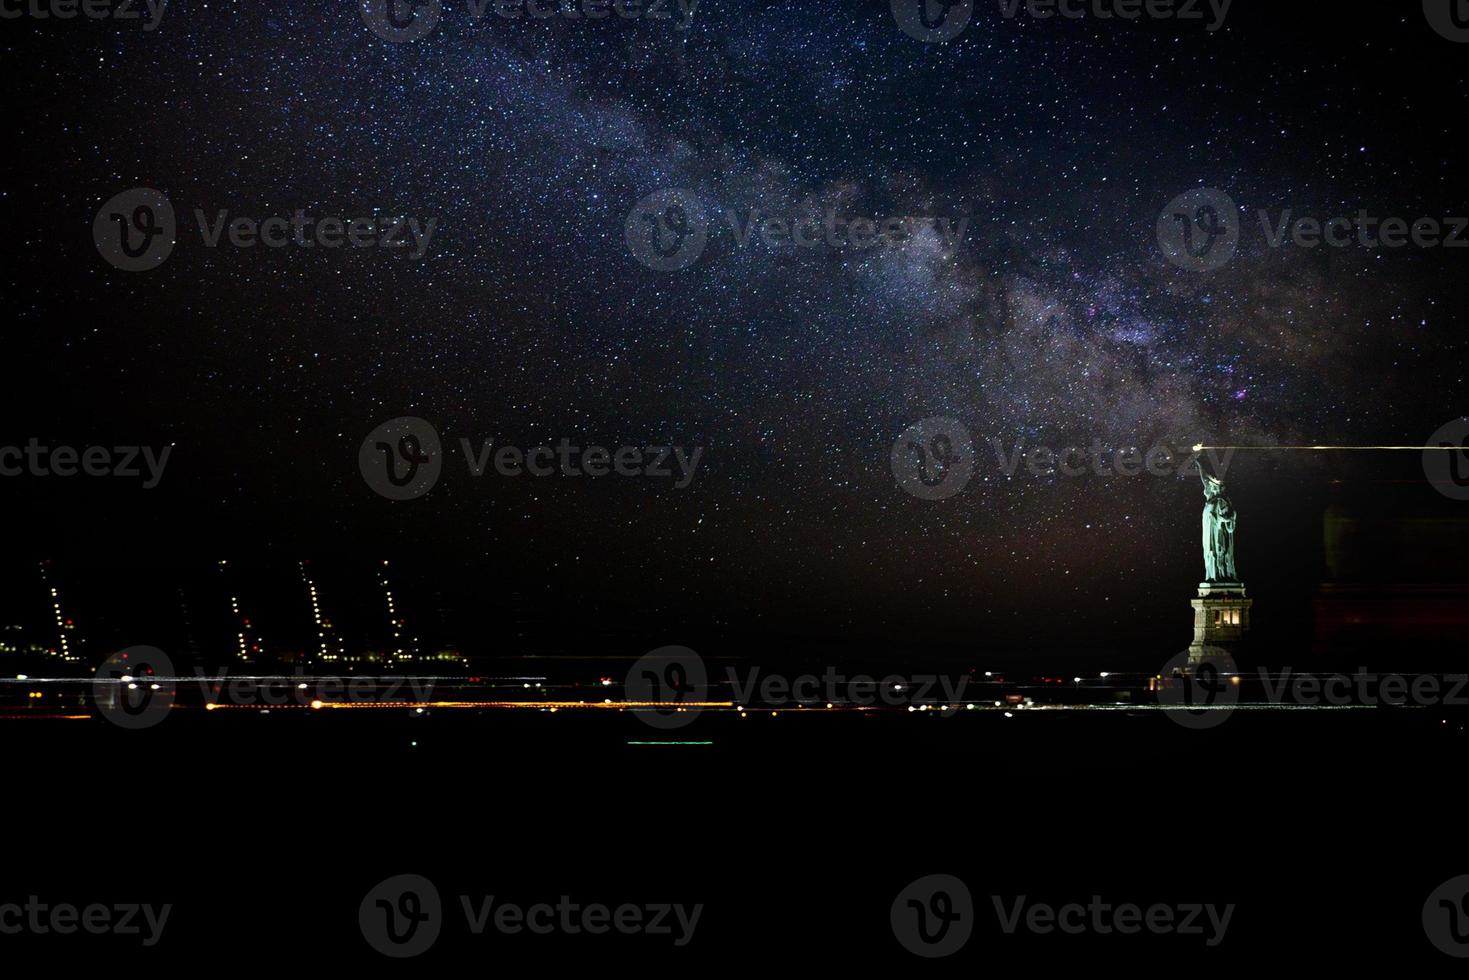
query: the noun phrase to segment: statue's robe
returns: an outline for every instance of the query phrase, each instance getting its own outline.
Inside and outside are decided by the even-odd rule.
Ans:
[[[1234,557],[1234,534],[1237,518],[1231,503],[1221,495],[1217,494],[1207,499],[1202,518],[1202,532],[1207,581],[1235,581],[1236,572]]]

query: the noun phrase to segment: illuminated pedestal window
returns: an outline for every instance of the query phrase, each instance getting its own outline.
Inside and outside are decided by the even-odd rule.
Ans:
[[[1252,604],[1242,583],[1200,583],[1198,597],[1190,601],[1194,611],[1194,634],[1188,652],[1188,663],[1195,664],[1211,660],[1235,660],[1237,651],[1250,627],[1250,609]]]

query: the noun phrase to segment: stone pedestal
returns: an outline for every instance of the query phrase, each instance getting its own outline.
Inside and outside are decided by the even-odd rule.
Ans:
[[[1237,653],[1250,627],[1250,609],[1253,601],[1247,597],[1244,585],[1238,582],[1199,583],[1198,597],[1190,601],[1194,611],[1194,629],[1193,640],[1188,649],[1188,666],[1193,667],[1206,662],[1234,665],[1238,663]]]

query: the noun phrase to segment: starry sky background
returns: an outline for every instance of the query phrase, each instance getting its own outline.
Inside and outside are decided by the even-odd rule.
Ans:
[[[401,555],[491,595],[509,584],[564,609],[571,631],[595,596],[618,595],[629,625],[681,618],[708,630],[1015,647],[1187,638],[1189,594],[1199,575],[1197,480],[1002,477],[984,440],[1011,445],[1418,442],[1464,410],[1463,253],[1264,248],[1253,211],[1438,216],[1467,213],[1462,161],[1469,51],[1430,32],[1417,6],[1236,2],[1225,30],[1208,35],[1200,24],[1003,21],[987,3],[960,40],[927,46],[898,31],[886,3],[703,1],[688,32],[645,22],[469,23],[457,4],[427,40],[391,45],[370,34],[353,3],[272,5],[174,0],[155,34],[103,22],[4,22],[0,37],[12,101],[3,193],[8,348],[2,442],[177,443],[164,486],[148,493],[99,481],[0,481],[23,549],[129,570],[201,555]],[[655,481],[469,478],[455,460],[427,498],[394,505],[369,492],[355,467],[358,444],[377,423],[404,414],[429,418],[446,440],[706,445],[701,477],[684,492]],[[687,272],[655,273],[633,261],[622,236],[627,211],[645,194],[672,186],[693,190],[715,210],[970,217],[968,239],[951,255],[927,239],[896,253],[738,247],[724,230]],[[1320,575],[1320,511],[1330,479],[1418,473],[1407,460],[1240,456],[1232,464],[1242,574],[1279,609],[1299,609]],[[428,256],[416,263],[375,251],[205,250],[192,227],[193,208],[250,215],[402,213],[440,219]],[[1186,273],[1167,264],[1153,235],[1163,205],[1197,185],[1227,190],[1248,212],[1240,256],[1217,273]],[[99,260],[89,233],[98,206],[133,185],[167,192],[186,227],[172,256],[156,273],[124,275]],[[917,501],[898,488],[887,459],[906,425],[939,414],[963,420],[981,447],[974,481],[949,501]]]

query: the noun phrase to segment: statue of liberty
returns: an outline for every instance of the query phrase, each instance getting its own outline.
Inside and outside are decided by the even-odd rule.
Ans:
[[[1238,581],[1235,563],[1234,534],[1237,522],[1237,515],[1232,503],[1225,494],[1223,481],[1205,473],[1197,457],[1194,461],[1202,480],[1205,498],[1202,520],[1202,539],[1207,583],[1233,583]]]

